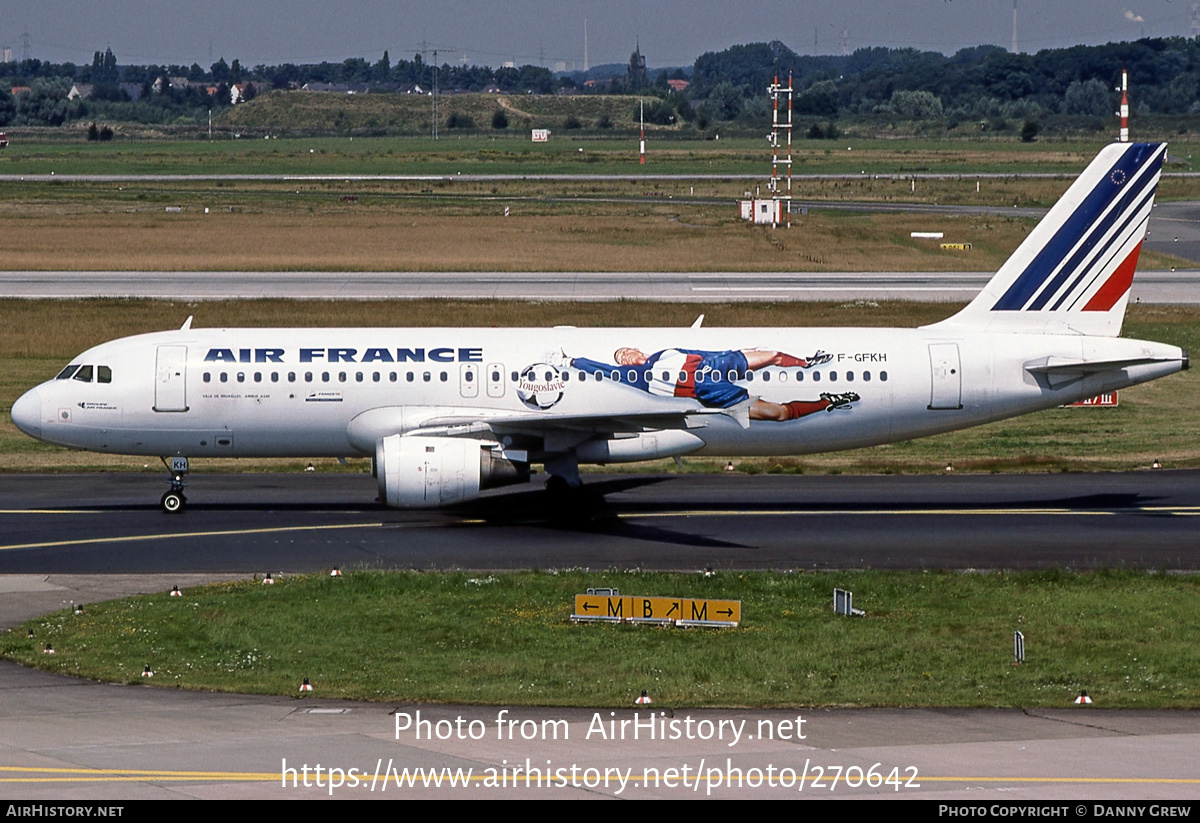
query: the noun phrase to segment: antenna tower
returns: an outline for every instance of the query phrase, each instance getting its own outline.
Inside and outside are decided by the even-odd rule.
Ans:
[[[435,48],[433,51],[433,84],[431,97],[432,99],[432,139],[438,140],[438,67],[437,56],[438,52]]]
[[[1127,84],[1127,70],[1122,70],[1121,86],[1122,98],[1119,113],[1120,123],[1119,142],[1125,143],[1129,142],[1128,115]]]
[[[792,193],[791,194],[793,85],[791,74],[785,87],[780,84],[777,76],[768,88],[773,105],[771,143],[773,152],[772,163],[772,177],[768,185],[774,204],[772,226],[777,227],[781,214],[786,213],[786,227],[790,228],[791,205]],[[786,121],[780,122],[780,98],[786,99]],[[781,131],[784,137],[786,154],[783,159],[779,155]],[[780,170],[782,166],[785,189],[781,192],[780,187],[781,179]]]
[[[27,30],[20,35],[20,42],[22,53],[22,60],[27,62],[31,57],[31,47],[32,39]]]
[[[1012,27],[1012,32],[1011,53],[1015,55],[1018,51],[1017,22],[1017,0],[1013,0]]]
[[[646,162],[644,122],[644,100],[640,98],[639,103],[640,137],[640,164],[644,166]]]

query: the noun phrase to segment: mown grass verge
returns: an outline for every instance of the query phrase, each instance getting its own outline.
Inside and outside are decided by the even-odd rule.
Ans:
[[[1200,578],[1133,571],[985,573],[914,572],[720,573],[713,577],[662,573],[573,571],[488,574],[357,571],[339,578],[317,575],[281,579],[274,587],[251,581],[209,585],[173,598],[160,594],[87,605],[82,615],[65,610],[30,622],[0,636],[0,656],[46,670],[123,683],[268,694],[294,694],[305,676],[315,685],[315,696],[385,701],[568,706],[626,706],[644,688],[663,706],[903,706],[1064,707],[1084,688],[1101,707],[1194,708],[1200,705],[1200,650],[1193,641],[1200,630]],[[571,623],[572,597],[589,586],[617,586],[627,594],[741,599],[744,623],[737,629],[693,630]],[[866,619],[839,618],[830,609],[834,586],[851,587]],[[1027,664],[1012,666],[1012,631],[1026,636]],[[145,664],[154,670],[153,680],[140,677]]]

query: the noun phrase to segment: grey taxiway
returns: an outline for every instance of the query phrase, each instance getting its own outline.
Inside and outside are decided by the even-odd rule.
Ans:
[[[632,706],[639,684],[623,684],[631,704],[620,710],[510,708],[368,704],[324,699],[320,693],[256,696],[185,693],[147,678],[145,686],[106,685],[28,670],[0,663],[0,796],[22,799],[512,797],[642,798],[710,796],[728,798],[899,797],[988,803],[1200,799],[1200,712],[1109,711],[1097,705],[1028,710],[694,710],[677,706]],[[161,479],[147,474],[0,478],[0,626],[6,627],[68,605],[264,572],[319,570],[330,566],[507,568],[537,566],[737,568],[1148,566],[1194,570],[1200,563],[1192,550],[1200,533],[1200,472],[1146,471],[1121,474],[970,477],[591,476],[587,483],[600,497],[580,513],[555,512],[536,489],[503,490],[471,505],[438,512],[395,512],[371,503],[373,480],[357,475],[193,476],[190,506],[183,515],[167,516],[155,507]],[[744,738],[608,739],[591,733],[597,721],[646,719],[659,712],[699,731],[744,724]],[[415,770],[450,767],[457,786],[407,785]],[[396,731],[398,717],[415,721],[416,713],[447,738]],[[498,733],[501,717],[517,720],[531,738]],[[553,784],[513,768],[556,770]],[[474,740],[449,733],[463,722],[483,736]],[[783,728],[794,733],[772,739],[760,731]]]

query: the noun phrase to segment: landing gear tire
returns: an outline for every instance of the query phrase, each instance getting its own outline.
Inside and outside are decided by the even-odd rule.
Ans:
[[[180,492],[171,490],[164,493],[160,501],[160,505],[164,511],[169,514],[174,514],[180,512],[183,508],[186,502],[185,496]]]

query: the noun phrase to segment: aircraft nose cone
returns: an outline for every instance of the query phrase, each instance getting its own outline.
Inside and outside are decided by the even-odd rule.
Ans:
[[[35,388],[28,391],[15,401],[11,410],[11,415],[13,422],[18,429],[29,436],[40,439],[42,430],[41,425],[41,411],[42,403],[38,390]]]

